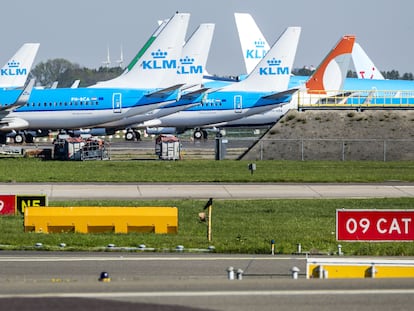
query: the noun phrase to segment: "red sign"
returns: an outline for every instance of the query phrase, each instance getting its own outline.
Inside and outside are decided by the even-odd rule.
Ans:
[[[337,240],[350,241],[414,241],[414,210],[343,210],[337,210],[336,221],[336,234]]]
[[[14,215],[16,212],[16,196],[14,195],[0,195],[0,215]]]

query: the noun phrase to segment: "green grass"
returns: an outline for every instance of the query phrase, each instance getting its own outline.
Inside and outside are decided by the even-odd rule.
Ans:
[[[250,253],[265,254],[270,252],[270,240],[276,240],[276,253],[291,254],[297,250],[297,243],[301,243],[303,251],[315,253],[334,254],[337,250],[338,243],[335,236],[335,211],[339,208],[389,208],[410,209],[414,204],[414,199],[408,198],[395,199],[279,200],[215,200],[213,210],[213,242],[207,240],[207,224],[199,221],[198,214],[206,202],[196,200],[158,201],[91,201],[49,202],[49,206],[79,206],[83,205],[104,206],[177,206],[179,211],[179,225],[178,234],[166,235],[133,233],[127,234],[89,234],[69,233],[53,234],[23,233],[23,216],[0,217],[0,249],[35,249],[34,245],[39,242],[43,244],[43,250],[58,250],[60,242],[67,244],[66,250],[105,250],[105,245],[112,244],[122,247],[136,247],[142,243],[158,251],[174,250],[177,245],[183,245],[187,248],[207,248],[212,244],[219,253]],[[252,175],[248,169],[248,161],[222,161],[200,160],[165,161],[100,161],[80,162],[42,161],[38,159],[12,158],[0,158],[0,182],[345,182],[378,182],[393,181],[414,182],[414,162],[379,162],[361,161],[357,162],[313,161],[255,161],[257,170]],[[414,243],[347,243],[341,242],[345,255],[407,255],[414,256]]]
[[[212,242],[207,240],[207,224],[199,221],[198,214],[202,210],[206,201],[194,200],[154,201],[91,201],[49,202],[49,206],[177,206],[179,214],[178,234],[133,233],[125,234],[106,233],[102,234],[58,233],[49,234],[32,232],[24,233],[22,216],[0,217],[0,249],[35,249],[35,243],[43,243],[43,250],[58,250],[60,242],[66,244],[65,250],[104,251],[109,243],[120,247],[136,247],[142,243],[156,251],[173,251],[177,245],[183,245],[186,249],[197,248],[205,249],[212,245],[218,253],[229,253],[269,254],[272,238],[276,243],[276,254],[291,254],[297,250],[297,243],[301,244],[303,252],[318,254],[336,254],[337,245],[341,243],[343,252],[347,255],[414,256],[414,244],[405,242],[397,243],[356,243],[336,241],[335,230],[336,209],[346,208],[361,209],[410,209],[414,203],[412,198],[396,199],[309,199],[257,200],[214,200],[212,212]]]
[[[206,160],[158,161],[151,160],[145,161],[89,161],[81,162],[59,161],[42,161],[38,159],[12,158],[1,158],[0,163],[0,182],[373,182],[396,181],[414,182],[414,162],[397,162],[347,161],[343,162],[329,161],[255,161],[257,169],[252,175],[248,169],[248,161],[236,161],[226,160],[222,161]]]

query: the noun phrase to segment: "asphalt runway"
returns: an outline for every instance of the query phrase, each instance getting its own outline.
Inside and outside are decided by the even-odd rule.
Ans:
[[[305,279],[305,256],[241,255],[201,254],[180,253],[176,254],[130,253],[109,252],[97,253],[41,252],[4,252],[0,252],[0,310],[51,310],[51,308],[85,310],[96,308],[103,310],[237,310],[339,310],[411,310],[414,302],[414,281],[410,279],[384,279],[338,280]],[[229,280],[226,269],[231,266],[245,270],[242,279]],[[301,274],[298,279],[291,279],[289,271],[293,264],[301,269]],[[107,272],[111,282],[99,281],[102,270]]]
[[[183,198],[204,199],[212,197],[216,199],[266,199],[289,198],[379,198],[414,197],[414,183],[390,183],[376,184],[332,184],[326,183],[322,184],[312,183],[303,184],[275,183],[194,183],[190,184],[182,183],[66,183],[0,183],[0,194],[39,194],[46,195],[49,200],[92,199],[179,199]]]

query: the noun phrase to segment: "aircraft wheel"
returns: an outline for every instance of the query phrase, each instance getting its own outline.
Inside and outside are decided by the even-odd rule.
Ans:
[[[25,139],[24,140],[24,135],[19,133],[17,133],[14,138],[14,142],[17,144],[21,144],[23,143]]]
[[[141,140],[141,135],[139,131],[134,131],[135,138],[137,141]]]
[[[125,140],[129,141],[133,141],[135,139],[135,135],[133,131],[127,131],[125,134]]]
[[[34,136],[31,134],[26,134],[25,137],[25,142],[28,143],[33,143],[34,141]]]
[[[204,138],[204,136],[203,131],[199,130],[195,130],[193,134],[194,139],[199,140],[203,138]]]
[[[207,139],[208,137],[208,132],[205,130],[203,130],[202,133],[204,139]]]

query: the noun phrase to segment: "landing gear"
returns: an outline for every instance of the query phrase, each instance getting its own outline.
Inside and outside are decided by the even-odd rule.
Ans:
[[[130,130],[129,128],[125,134],[125,140],[129,141],[140,140],[141,140],[141,135],[139,131]]]
[[[134,138],[134,132],[132,131],[127,131],[125,134],[125,140],[130,141],[134,140],[135,136]]]
[[[195,129],[193,133],[193,137],[195,140],[206,139],[208,138],[208,134],[206,130],[196,129]]]
[[[19,132],[18,133],[17,132],[13,138],[14,142],[14,143],[18,144],[22,144],[23,142],[28,143],[32,143],[34,142],[34,138],[33,134],[29,133]]]
[[[135,138],[137,141],[141,140],[141,133],[138,131],[134,131],[135,137]]]
[[[25,140],[25,135],[22,133],[16,133],[14,137],[14,142],[17,144],[22,144]]]
[[[25,142],[28,143],[33,143],[34,141],[34,136],[32,134],[28,133],[25,135]]]

